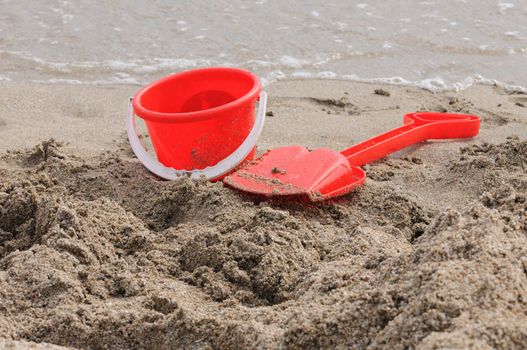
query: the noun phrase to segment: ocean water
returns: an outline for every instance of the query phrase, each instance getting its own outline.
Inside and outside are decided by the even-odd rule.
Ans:
[[[296,78],[316,78],[387,81],[396,84],[415,84],[432,90],[459,89],[477,82],[496,82],[508,86],[527,87],[527,0],[438,0],[434,1],[340,0],[327,1],[303,0],[182,0],[178,1],[160,0],[0,0],[0,80],[27,82],[61,82],[95,84],[143,84],[176,71],[205,66],[236,66],[248,69],[260,75],[266,84],[279,79]]]

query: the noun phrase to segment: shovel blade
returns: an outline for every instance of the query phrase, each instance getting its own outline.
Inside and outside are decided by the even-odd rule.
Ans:
[[[301,146],[288,146],[269,151],[224,179],[225,184],[242,191],[270,197],[277,196],[306,196],[312,201],[317,201],[345,194],[364,183],[365,174],[362,169],[350,165],[348,161],[342,154],[326,148],[319,148],[311,151]]]

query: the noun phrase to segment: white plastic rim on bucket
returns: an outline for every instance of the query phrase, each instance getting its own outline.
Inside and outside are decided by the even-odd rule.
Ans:
[[[126,123],[128,139],[133,152],[146,168],[159,177],[169,180],[176,180],[183,176],[189,176],[194,179],[198,179],[203,177],[209,180],[220,177],[227,174],[237,167],[248,156],[255,146],[257,141],[261,134],[265,121],[267,98],[266,92],[261,92],[259,98],[257,115],[252,129],[242,144],[230,155],[213,166],[210,166],[203,169],[187,170],[181,170],[167,167],[162,164],[156,159],[150,155],[141,143],[137,134],[132,103],[133,98],[130,98],[128,108],[127,119]]]

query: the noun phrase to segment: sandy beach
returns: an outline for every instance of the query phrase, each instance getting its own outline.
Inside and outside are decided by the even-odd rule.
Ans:
[[[129,149],[124,128],[127,100],[140,86],[54,85],[1,83],[0,100],[0,347],[11,349],[59,349],[53,345],[87,349],[158,349],[181,348],[203,349],[274,348],[301,349],[415,349],[523,349],[527,340],[527,95],[488,85],[477,85],[462,91],[435,93],[412,87],[323,80],[288,80],[268,85],[270,112],[258,146],[260,151],[288,144],[341,149],[402,124],[403,114],[418,110],[469,113],[481,116],[481,132],[475,139],[422,143],[365,166],[368,177],[364,188],[336,200],[314,204],[266,200],[241,194],[218,183],[160,180],[146,171]]]

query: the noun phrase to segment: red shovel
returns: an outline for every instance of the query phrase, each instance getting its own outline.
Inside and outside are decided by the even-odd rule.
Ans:
[[[364,183],[366,174],[359,166],[372,162],[401,149],[426,140],[435,139],[455,139],[475,137],[478,133],[480,124],[480,118],[472,115],[424,112],[419,112],[404,115],[404,125],[339,152],[324,148],[319,148],[311,151],[301,146],[292,146],[282,147],[269,151],[224,179],[225,183],[239,190],[269,197],[276,196],[306,196],[312,201],[318,201],[346,194]]]

